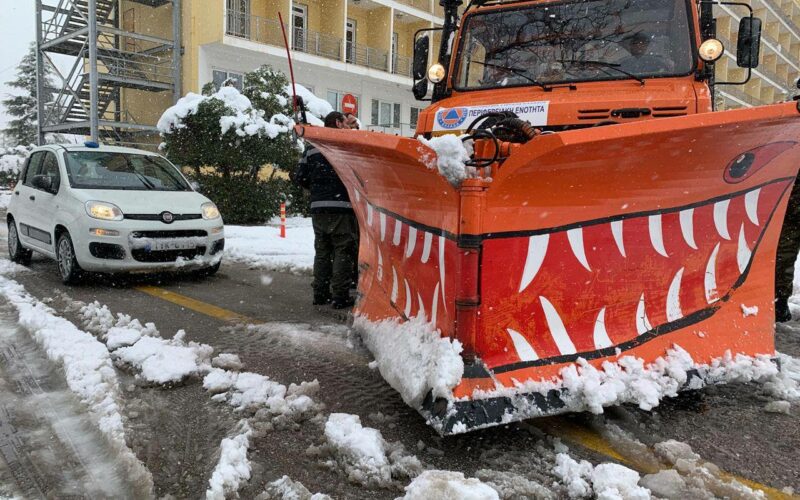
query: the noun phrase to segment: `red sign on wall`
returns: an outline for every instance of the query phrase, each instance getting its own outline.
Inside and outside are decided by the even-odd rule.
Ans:
[[[358,108],[357,99],[351,94],[345,94],[342,98],[342,113],[349,113],[357,115]]]

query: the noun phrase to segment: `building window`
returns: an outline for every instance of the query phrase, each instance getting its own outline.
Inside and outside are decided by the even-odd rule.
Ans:
[[[213,76],[213,83],[216,90],[219,90],[227,82],[231,82],[233,87],[240,91],[242,90],[243,75],[240,73],[231,72],[220,70],[213,70],[212,74]]]
[[[231,35],[248,38],[250,34],[250,0],[227,0],[226,4],[227,10],[227,33]]]
[[[373,125],[378,125],[384,127],[389,127],[400,128],[400,103],[392,103],[373,99],[372,102],[371,116]]]
[[[307,47],[306,43],[308,26],[308,8],[306,5],[297,3],[292,3],[292,20],[293,40],[292,44],[294,50],[305,52],[307,51]]]
[[[334,90],[327,90],[327,100],[335,111],[343,112],[342,105],[342,98],[348,93]],[[358,96],[354,96],[356,99],[357,110],[356,117],[358,117],[360,109]]]
[[[421,110],[420,108],[412,107],[410,109],[410,126],[416,128],[418,122],[419,114]]]
[[[356,20],[348,18],[346,21],[346,62],[351,63],[355,63],[355,50],[356,42],[357,24]]]

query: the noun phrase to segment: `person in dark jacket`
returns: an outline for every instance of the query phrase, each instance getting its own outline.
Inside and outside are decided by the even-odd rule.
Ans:
[[[788,305],[788,299],[792,296],[795,266],[800,248],[800,178],[795,183],[791,194],[779,241],[776,262],[776,293],[775,310],[776,322],[787,322],[793,320]]]
[[[350,307],[355,303],[349,293],[352,284],[353,274],[357,259],[358,225],[346,188],[328,161],[317,148],[308,144],[293,177],[293,181],[301,187],[310,190],[312,222],[315,235],[314,285],[314,305],[331,303],[332,307],[339,309]],[[325,117],[325,127],[348,129],[345,117],[341,112],[332,112]]]

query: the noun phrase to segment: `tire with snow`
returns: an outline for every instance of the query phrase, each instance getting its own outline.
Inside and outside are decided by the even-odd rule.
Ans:
[[[19,264],[26,265],[30,263],[32,255],[32,251],[23,247],[20,241],[16,224],[12,218],[8,222],[8,246],[9,256],[11,261]]]
[[[216,274],[220,268],[222,262],[218,262],[211,266],[196,271],[196,275],[200,277],[204,278],[212,276]]]
[[[76,258],[73,244],[68,233],[64,232],[58,237],[56,249],[56,254],[59,272],[64,284],[77,284],[82,278],[83,272]]]

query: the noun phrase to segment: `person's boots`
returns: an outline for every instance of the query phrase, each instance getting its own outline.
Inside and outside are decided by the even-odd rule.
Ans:
[[[313,305],[326,305],[330,303],[331,303],[331,297],[330,295],[318,294],[314,294]]]
[[[334,309],[344,309],[352,307],[355,303],[355,300],[349,296],[344,297],[336,297],[332,299],[331,306]]]
[[[792,321],[792,316],[789,308],[787,299],[780,298],[776,299],[775,306],[775,319],[776,323],[783,323],[787,322]]]

